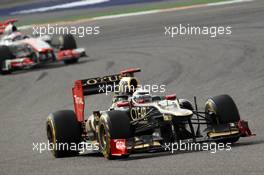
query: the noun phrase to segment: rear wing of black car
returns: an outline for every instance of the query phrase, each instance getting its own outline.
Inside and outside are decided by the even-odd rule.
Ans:
[[[111,75],[100,77],[92,78],[81,80],[80,79],[82,87],[84,96],[92,95],[97,94],[105,93],[106,91],[111,92],[114,90],[113,87],[116,84],[118,84],[122,76],[120,75],[122,74],[113,74],[115,75]]]
[[[122,70],[119,74],[115,74],[101,77],[92,78],[80,80],[76,80],[72,89],[73,98],[74,102],[74,108],[77,118],[78,122],[83,122],[84,120],[84,109],[85,103],[84,96],[86,96],[105,93],[108,92],[113,92],[115,89],[116,85],[118,85],[122,77],[133,77],[135,72],[139,72],[142,71],[138,68],[129,68],[131,69]]]

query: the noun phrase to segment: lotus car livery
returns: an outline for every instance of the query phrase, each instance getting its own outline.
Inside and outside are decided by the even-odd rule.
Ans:
[[[144,89],[138,88],[140,82],[133,74],[140,71],[140,69],[135,68],[122,71],[118,74],[75,81],[72,91],[74,104],[74,111],[68,110],[58,111],[49,115],[46,122],[47,135],[49,142],[55,144],[78,144],[82,142],[97,144],[101,153],[108,159],[112,159],[118,157],[126,157],[140,150],[150,150],[163,148],[164,144],[169,143],[182,141],[187,142],[205,142],[212,141],[229,143],[233,143],[238,141],[240,137],[247,137],[253,135],[248,126],[248,122],[241,120],[237,107],[232,98],[228,95],[220,95],[209,98],[205,103],[203,111],[198,111],[196,100],[194,100],[194,104],[185,99],[180,99],[175,95],[158,96],[152,95]],[[85,97],[90,95],[103,93],[107,90],[115,91],[110,107],[102,111],[93,111],[89,117],[85,118],[84,113],[88,113],[85,109]],[[52,152],[55,157],[62,157],[75,155],[79,154],[78,150],[62,150],[55,147]],[[117,93],[116,89],[112,88],[115,84],[119,84]],[[200,126],[203,125],[205,129],[201,131]]]

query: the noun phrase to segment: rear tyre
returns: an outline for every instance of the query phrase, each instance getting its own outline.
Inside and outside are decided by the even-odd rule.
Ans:
[[[4,75],[12,73],[11,72],[11,70],[3,70],[5,67],[5,61],[11,59],[15,58],[14,57],[12,53],[8,47],[6,46],[0,46],[0,74]]]
[[[114,111],[109,111],[101,116],[99,123],[98,137],[100,149],[106,159],[113,159],[118,157],[112,155],[111,152],[111,147],[110,143],[111,139],[127,139],[131,137],[132,137],[133,131],[133,130],[130,124],[130,119],[128,113],[124,111],[116,111],[112,110]],[[121,157],[128,157],[128,155],[124,155]]]
[[[211,125],[216,125],[232,123],[238,122],[240,120],[240,116],[236,105],[232,98],[228,95],[220,95],[208,99],[206,103],[205,104],[205,109],[206,117],[210,119],[211,119]],[[232,143],[236,142],[239,140],[239,136],[236,137],[230,138],[229,138],[221,140],[221,142]]]
[[[70,110],[62,110],[64,111],[59,111],[49,115],[46,123],[47,135],[49,142],[53,144],[52,148],[50,147],[52,153],[56,158],[73,156],[78,155],[79,150],[73,150],[69,148],[76,148],[81,141],[81,126],[79,122],[77,120],[76,116],[74,112]],[[76,147],[71,147],[71,145],[73,145]]]

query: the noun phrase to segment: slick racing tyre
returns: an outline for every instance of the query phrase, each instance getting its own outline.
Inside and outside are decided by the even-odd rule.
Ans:
[[[53,45],[55,47],[59,48],[61,50],[69,50],[76,49],[77,47],[76,41],[73,35],[69,34],[65,34],[67,35],[56,35],[52,37],[51,41],[51,45]],[[64,60],[65,65],[66,64],[70,64],[77,63],[79,59],[77,58],[74,59]]]
[[[78,122],[74,112],[70,110],[65,110],[61,111],[58,111],[49,115],[47,119],[46,127],[47,131],[47,135],[49,143],[52,143],[52,148],[50,147],[52,153],[56,158],[72,156],[78,155],[79,150],[75,149],[70,149],[73,148],[78,148],[81,141],[81,126],[79,122]],[[71,147],[71,145],[75,145],[73,146]]]
[[[110,143],[111,139],[127,139],[131,137],[132,137],[133,131],[133,130],[130,123],[130,118],[127,112],[123,111],[118,111],[112,110],[114,111],[109,111],[104,114],[100,117],[98,133],[99,147],[105,158],[110,159],[112,159],[117,158],[111,154],[111,147]],[[128,155],[124,155],[123,157],[128,157]]]
[[[232,123],[238,122],[240,120],[240,116],[236,105],[232,98],[228,95],[220,95],[208,99],[205,104],[205,109],[206,117],[210,119],[211,119],[211,125],[216,125]],[[226,142],[233,143],[239,140],[239,136],[231,138],[229,138],[222,140],[222,142]]]
[[[5,67],[5,60],[11,59],[15,58],[14,57],[12,53],[8,47],[6,46],[0,46],[0,74],[4,75],[7,74],[11,73],[11,70],[3,70]]]
[[[75,49],[77,48],[76,40],[75,40],[74,36],[70,34],[65,34],[67,35],[56,35],[52,36],[51,41],[51,45],[62,50]]]
[[[73,35],[69,34],[65,35],[61,35],[60,37],[61,45],[61,49],[64,50],[72,49],[76,49],[77,47],[76,41]]]
[[[69,34],[68,35],[64,35],[60,36],[61,46],[62,46],[62,50],[75,49],[77,48],[76,42],[74,36]],[[66,64],[72,64],[77,63],[79,59],[77,58],[74,59],[66,60],[63,62]]]

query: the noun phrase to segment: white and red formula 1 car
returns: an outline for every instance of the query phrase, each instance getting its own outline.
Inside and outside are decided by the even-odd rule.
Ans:
[[[14,19],[13,19],[0,22],[0,35],[3,35],[0,40],[0,74],[8,74],[15,70],[28,69],[40,65],[53,62],[62,61],[66,64],[69,64],[78,62],[79,58],[86,55],[85,53],[85,49],[81,48],[77,48],[77,45],[74,37],[70,34],[62,35],[50,36],[48,35],[40,37],[34,37],[22,34],[23,33],[19,32],[14,24],[18,20]]]

